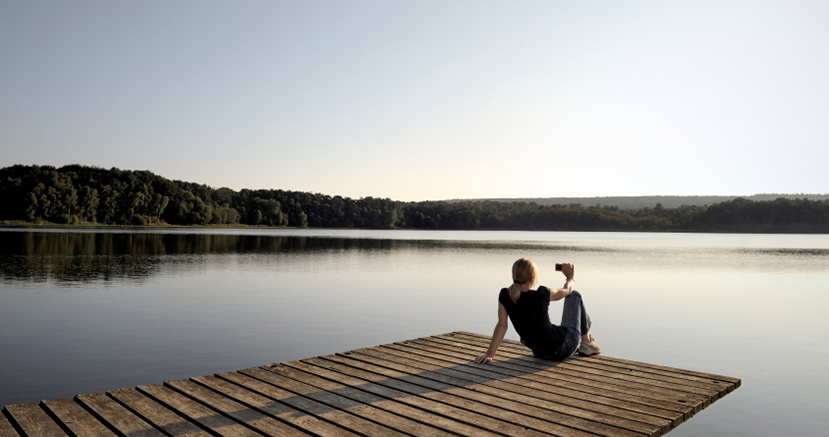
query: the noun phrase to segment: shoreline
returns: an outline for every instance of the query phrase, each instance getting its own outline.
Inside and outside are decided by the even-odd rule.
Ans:
[[[829,232],[760,231],[754,230],[741,231],[737,230],[710,230],[688,229],[513,229],[491,228],[461,229],[400,228],[379,229],[375,228],[326,228],[235,224],[191,225],[160,224],[138,225],[121,225],[92,223],[62,224],[47,222],[32,223],[17,221],[0,221],[0,228],[66,229],[99,229],[104,230],[115,229],[136,230],[159,229],[249,229],[277,230],[281,229],[336,230],[357,230],[404,231],[448,231],[461,232],[468,231],[543,232],[592,232],[607,233],[612,232],[627,233],[714,234],[746,234],[813,235],[827,235]]]

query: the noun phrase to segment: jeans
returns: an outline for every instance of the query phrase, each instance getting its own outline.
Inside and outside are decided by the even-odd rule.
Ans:
[[[577,351],[581,342],[581,336],[590,332],[591,320],[585,309],[582,297],[575,289],[571,294],[564,298],[564,303],[562,319],[560,326],[566,329],[565,339],[561,346],[555,352],[553,359],[560,360],[568,357]]]

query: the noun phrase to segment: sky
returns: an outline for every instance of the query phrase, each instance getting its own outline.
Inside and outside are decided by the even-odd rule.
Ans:
[[[749,195],[757,193],[828,193],[829,140],[829,1],[430,1],[131,1],[5,1],[0,2],[0,166],[77,164],[149,171],[168,178],[206,184],[213,187],[298,190],[357,198],[373,196],[409,201],[466,198],[630,196],[645,195]]]

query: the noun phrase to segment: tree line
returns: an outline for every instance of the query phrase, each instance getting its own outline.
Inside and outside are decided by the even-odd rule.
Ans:
[[[396,228],[427,229],[580,230],[663,230],[750,232],[829,232],[829,200],[787,199],[756,201],[740,198],[707,206],[686,205],[665,209],[658,203],[655,208],[621,209],[617,206],[570,204],[541,205],[535,202],[465,201],[438,201],[406,202],[370,197],[357,199],[298,191],[213,188],[206,185],[167,179],[147,171],[134,171],[75,165],[61,167],[16,165],[0,169],[0,220],[70,224],[142,225],[161,224],[186,225],[248,225],[252,226],[392,229]]]

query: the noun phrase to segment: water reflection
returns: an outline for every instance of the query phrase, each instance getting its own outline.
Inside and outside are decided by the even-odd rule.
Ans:
[[[343,249],[393,249],[398,242],[394,240],[327,238],[323,239],[302,237],[225,235],[197,234],[109,233],[50,233],[28,232],[2,232],[0,236],[0,254],[36,256],[51,255],[59,256],[124,255],[143,256],[213,254],[255,252],[271,252]]]
[[[415,249],[456,248],[489,250],[494,249],[536,249],[541,245],[548,250],[602,252],[622,252],[624,249],[595,246],[583,246],[530,242],[423,240],[408,240],[365,238],[325,238],[298,236],[164,233],[130,232],[13,232],[0,232],[0,276],[4,281],[21,280],[40,282],[52,279],[67,283],[122,279],[139,280],[158,273],[164,264],[203,263],[206,259],[197,255],[213,255],[255,253],[277,253],[331,251],[389,251],[406,248]]]
[[[588,300],[597,338],[609,355],[741,377],[745,385],[670,435],[738,435],[821,434],[829,382],[824,376],[829,353],[829,328],[825,315],[829,309],[829,235],[751,235],[717,234],[395,231],[338,230],[172,230],[0,229],[0,405],[64,397],[304,358],[458,330],[491,334],[498,290],[509,283],[511,262],[524,255],[540,264],[542,285],[557,285],[561,274],[551,271],[553,263],[573,261],[579,267],[578,286]],[[797,358],[777,350],[798,351]],[[511,327],[507,338],[518,339]]]

